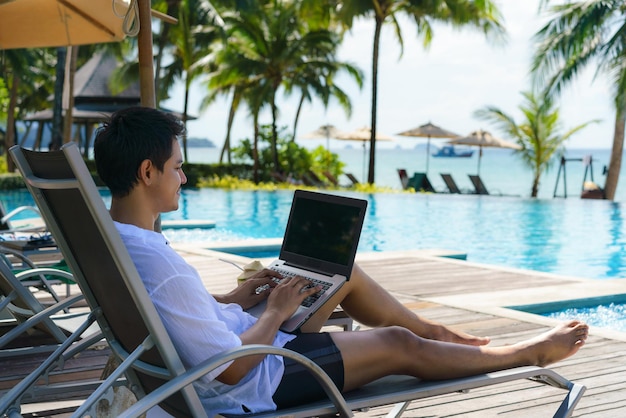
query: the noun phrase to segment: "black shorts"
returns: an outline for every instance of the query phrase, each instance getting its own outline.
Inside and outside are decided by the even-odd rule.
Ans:
[[[273,396],[274,401],[279,409],[314,401],[326,398],[326,394],[322,387],[311,373],[303,365],[285,357],[285,369],[282,380]],[[286,348],[299,353],[312,360],[326,372],[338,388],[342,390],[344,383],[344,369],[341,354],[328,333],[299,334],[296,338],[285,345]]]

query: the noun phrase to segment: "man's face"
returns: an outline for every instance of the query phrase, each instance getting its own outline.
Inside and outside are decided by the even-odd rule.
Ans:
[[[159,213],[174,211],[178,209],[181,185],[186,183],[187,179],[182,169],[183,159],[181,150],[178,142],[174,139],[171,157],[165,162],[162,173],[155,169],[156,175],[154,192],[155,202],[159,206],[156,208]]]

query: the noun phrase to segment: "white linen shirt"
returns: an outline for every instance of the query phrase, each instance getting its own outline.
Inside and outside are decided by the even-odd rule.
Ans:
[[[160,233],[143,229],[132,225],[114,222],[164,325],[185,366],[191,367],[212,356],[243,344],[238,336],[253,325],[257,319],[243,311],[238,304],[220,304],[204,287],[198,272],[170,247],[166,238]],[[269,355],[237,384],[232,386],[214,380],[229,364],[223,366],[193,384],[209,416],[221,413],[244,413],[243,405],[253,412],[277,409],[271,397],[280,383],[284,370],[282,357]],[[273,342],[274,346],[281,347],[296,337],[279,331]]]

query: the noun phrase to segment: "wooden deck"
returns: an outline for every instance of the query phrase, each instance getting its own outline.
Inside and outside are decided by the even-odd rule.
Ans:
[[[491,336],[494,345],[510,344],[535,335],[548,329],[557,323],[550,319],[502,308],[508,306],[626,293],[626,280],[590,280],[480,265],[468,262],[437,257],[423,257],[417,252],[362,254],[356,258],[361,267],[404,303],[418,314],[477,335]],[[587,344],[574,356],[551,367],[568,379],[587,385],[587,390],[575,411],[577,417],[611,417],[626,416],[626,334],[602,330],[592,329]],[[503,415],[509,417],[552,417],[565,392],[528,381],[517,381],[482,389],[474,390],[467,394],[456,394],[413,402],[403,417],[487,417]],[[232,288],[237,271],[234,267],[215,258],[204,256],[202,251],[184,252],[185,258],[199,269],[208,289],[216,293],[225,292]],[[363,417],[384,416],[391,407],[383,407],[356,414]],[[228,258],[241,263],[247,260],[233,256]]]
[[[407,306],[418,314],[477,335],[491,336],[494,345],[509,344],[538,334],[555,324],[551,319],[502,308],[507,306],[626,293],[626,280],[589,280],[479,265],[463,261],[427,256],[412,251],[408,252],[365,254],[357,256],[358,263],[372,276]],[[553,366],[554,370],[571,380],[585,384],[588,390],[576,409],[575,417],[613,417],[626,416],[626,334],[592,328],[591,336],[586,345],[574,356]],[[487,417],[503,415],[509,417],[547,417],[552,415],[563,396],[564,392],[528,381],[518,381],[482,389],[474,390],[467,394],[456,394],[413,402],[404,417]],[[224,293],[234,287],[238,269],[218,259],[215,252],[193,249],[188,246],[176,246],[186,259],[198,269],[210,292]],[[383,417],[391,407],[381,407],[358,413],[360,417]],[[220,255],[244,265],[248,260],[238,256]]]

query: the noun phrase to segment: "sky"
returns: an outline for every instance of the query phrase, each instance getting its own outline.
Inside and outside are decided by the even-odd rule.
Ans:
[[[445,25],[435,25],[433,41],[427,50],[416,36],[416,28],[406,18],[401,21],[404,50],[402,54],[391,25],[386,25],[382,31],[378,76],[377,131],[395,137],[394,142],[381,142],[376,146],[411,148],[427,139],[396,136],[400,132],[411,129],[429,122],[460,135],[466,135],[477,129],[487,130],[496,136],[507,139],[495,126],[474,116],[474,111],[489,106],[496,106],[521,123],[522,117],[519,107],[524,102],[521,93],[531,88],[529,70],[533,50],[532,37],[547,19],[546,14],[538,15],[539,0],[511,1],[497,1],[507,33],[505,42],[496,43],[488,41],[482,33],[471,28],[455,29]],[[330,124],[345,132],[371,125],[372,53],[374,24],[369,18],[357,21],[340,48],[337,58],[357,66],[365,73],[364,83],[361,91],[352,79],[341,75],[336,82],[351,97],[353,113],[349,118],[340,106],[332,99],[327,110],[317,98],[303,106],[297,130],[297,142],[306,146],[325,144],[325,140],[309,140],[300,138],[324,124]],[[560,109],[563,131],[588,121],[599,120],[574,135],[565,145],[569,148],[610,148],[612,143],[614,114],[612,107],[610,86],[602,75],[594,78],[595,68],[590,67],[565,89],[557,103]],[[188,122],[189,137],[209,138],[218,146],[222,145],[226,133],[229,99],[220,100],[202,112],[199,105],[203,95],[203,84],[197,83],[191,88],[190,113],[198,116],[198,120]],[[278,99],[280,114],[278,124],[292,129],[298,96],[286,97],[279,90]],[[252,137],[252,120],[243,106],[236,115],[231,139]],[[182,110],[183,89],[178,85],[164,106],[176,110]],[[261,123],[271,123],[270,113],[266,112],[261,115]],[[332,140],[331,147],[345,146],[344,142]]]

